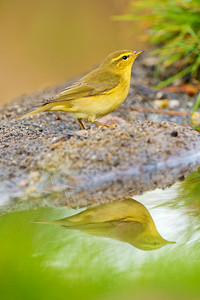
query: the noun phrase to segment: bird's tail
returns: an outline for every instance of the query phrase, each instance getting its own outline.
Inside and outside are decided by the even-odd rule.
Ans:
[[[20,120],[27,117],[40,112],[46,111],[47,110],[43,108],[45,107],[41,107],[33,111],[22,116],[17,119],[18,120]]]
[[[67,220],[59,219],[61,220],[49,221],[34,221],[30,223],[39,224],[54,224],[67,227],[71,227],[69,226],[71,225],[69,221],[68,223]]]
[[[47,222],[43,221],[34,221],[30,223],[39,224],[58,224],[58,222],[54,221],[45,221]]]
[[[54,102],[48,103],[31,112],[24,115],[18,118],[17,120],[20,120],[27,117],[41,112],[48,111],[70,111],[69,106],[69,104],[65,102]]]

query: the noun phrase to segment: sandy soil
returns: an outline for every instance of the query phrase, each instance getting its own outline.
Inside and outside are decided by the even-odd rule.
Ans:
[[[177,111],[190,111],[195,99],[183,94],[171,94],[157,91],[151,88],[155,82],[152,78],[152,70],[141,60],[136,63],[133,73],[129,96],[122,106],[112,114],[126,120],[116,119],[119,124],[116,128],[99,129],[87,123],[88,130],[81,132],[75,118],[67,113],[43,113],[15,122],[16,117],[32,110],[47,99],[52,98],[65,86],[50,88],[32,95],[25,95],[14,101],[1,107],[0,118],[1,122],[0,145],[1,149],[0,156],[0,205],[7,210],[28,208],[45,205],[67,205],[71,207],[75,207],[112,200],[119,199],[159,187],[165,188],[192,171],[196,170],[200,163],[200,134],[189,126],[189,116],[170,116],[166,114],[144,113],[134,111],[134,107],[152,108],[156,99],[178,100]],[[109,121],[115,123],[114,118],[110,117]]]

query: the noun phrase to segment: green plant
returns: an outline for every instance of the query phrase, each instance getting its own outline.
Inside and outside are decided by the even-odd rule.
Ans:
[[[197,110],[200,104],[200,93],[199,93],[196,100],[192,113],[195,113]]]
[[[193,126],[193,128],[194,126],[196,130],[200,131],[199,121],[200,113],[198,112],[197,111],[198,107],[199,109],[200,103],[200,92],[198,95],[192,111],[190,118],[191,118],[191,122]]]
[[[172,67],[170,71],[172,75],[156,86],[159,88],[170,84],[175,80],[189,74],[192,79],[199,79],[200,75],[200,0],[142,0],[144,1],[133,2],[130,9],[133,14],[117,17],[118,20],[134,20],[139,19],[148,24],[149,32],[149,39],[152,44],[160,46],[151,53],[158,55],[158,64],[157,68],[158,74],[163,74],[167,68]]]

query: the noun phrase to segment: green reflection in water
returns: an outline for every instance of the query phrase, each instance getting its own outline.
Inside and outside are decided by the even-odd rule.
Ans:
[[[28,299],[32,300],[79,299],[95,300],[132,299],[145,299],[149,298],[156,299],[199,299],[200,288],[199,281],[200,276],[199,241],[200,232],[196,224],[200,219],[192,214],[185,215],[185,210],[175,207],[169,206],[169,201],[174,202],[173,194],[179,188],[173,187],[164,191],[158,190],[148,194],[146,201],[143,195],[137,197],[149,208],[159,230],[164,235],[175,240],[176,244],[161,248],[156,251],[141,251],[127,243],[120,242],[113,239],[98,237],[76,230],[67,229],[61,226],[38,224],[32,222],[63,219],[72,215],[78,217],[77,211],[69,210],[65,208],[44,208],[7,214],[0,216],[0,283],[1,299]],[[164,203],[166,205],[157,207],[158,203]]]
[[[185,204],[195,210],[195,211],[198,215],[200,211],[200,169],[199,169],[195,172],[194,172],[187,176],[185,180],[180,184],[177,198],[178,202],[180,199],[184,205]]]
[[[44,223],[57,224],[64,226],[68,228],[78,230],[97,236],[109,237],[118,240],[129,243],[135,247],[144,250],[155,250],[169,243],[174,243],[163,239],[157,230],[154,222],[146,207],[139,202],[131,198],[129,198],[122,201],[116,201],[102,204],[88,208],[88,209],[73,216],[58,220]]]

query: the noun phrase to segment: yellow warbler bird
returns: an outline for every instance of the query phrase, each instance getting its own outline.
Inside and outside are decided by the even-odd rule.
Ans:
[[[85,129],[82,120],[86,120],[101,127],[103,125],[96,120],[110,113],[119,107],[125,100],[129,90],[131,75],[131,68],[134,61],[138,55],[144,52],[144,50],[140,51],[122,50],[113,53],[108,56],[97,69],[92,71],[71,86],[68,87],[55,98],[34,111],[24,115],[20,119],[27,117],[40,112],[49,111],[64,111],[72,113],[77,119],[82,129]],[[109,127],[105,123],[104,126]]]
[[[45,222],[37,222],[35,223],[57,224],[72,229],[79,230],[83,232],[98,236],[108,237],[132,244],[133,246],[142,250],[154,250],[160,248],[168,243],[174,243],[163,239],[157,230],[154,222],[146,207],[139,202],[131,198],[129,198],[122,201],[115,201],[94,206],[89,207],[88,209],[75,215],[60,220]]]

